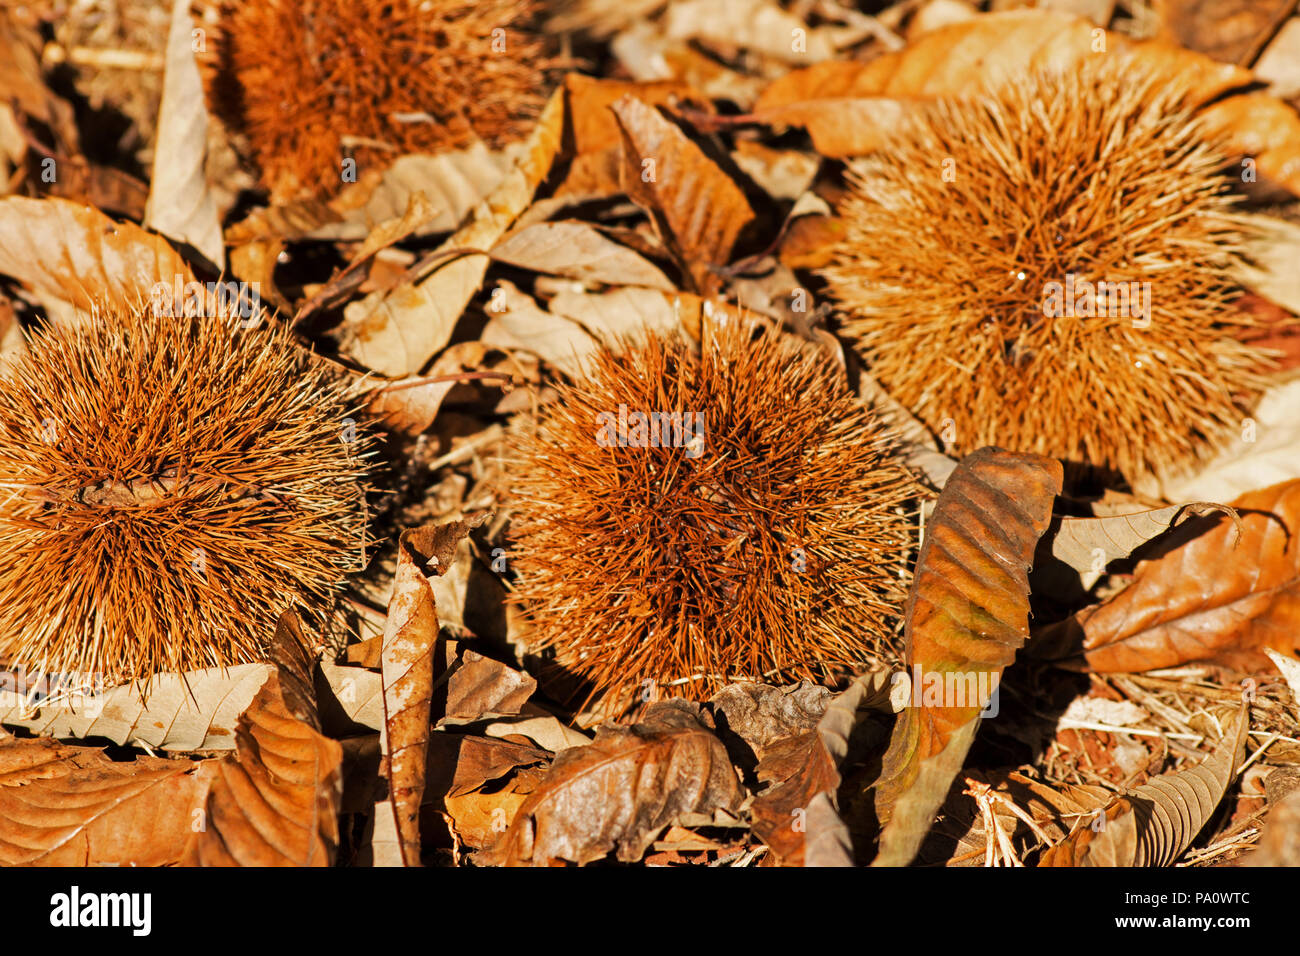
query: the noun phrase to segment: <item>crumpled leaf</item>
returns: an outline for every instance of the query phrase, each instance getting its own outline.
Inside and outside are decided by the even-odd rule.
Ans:
[[[756,216],[741,188],[674,124],[667,120],[654,108],[628,95],[613,106],[623,136],[624,159],[621,171],[623,189],[631,199],[651,214],[661,237],[693,278],[695,291],[708,295],[720,288],[720,279],[710,268],[727,264],[738,235]]]
[[[157,674],[143,691],[138,686],[120,685],[70,703],[34,703],[30,693],[0,683],[0,723],[24,728],[41,736],[65,738],[102,737],[120,745],[137,743],[168,751],[220,750],[234,748],[236,723],[275,668],[268,664],[249,663],[221,669],[211,668],[185,674]]]
[[[756,771],[759,780],[772,783],[752,802],[753,834],[769,846],[783,865],[800,866],[853,865],[851,843],[847,828],[838,815],[836,795],[841,782],[839,767],[847,754],[850,736],[860,708],[886,702],[891,675],[884,668],[861,675],[842,693],[829,700],[814,728],[774,742],[765,749]],[[809,851],[816,846],[816,852],[810,860]],[[847,848],[847,858],[841,854]]]
[[[558,91],[545,106],[521,159],[492,194],[477,205],[465,224],[447,239],[432,256],[437,263],[430,274],[387,291],[377,292],[345,307],[340,350],[371,370],[395,377],[416,373],[447,343],[462,312],[482,284],[490,260],[486,253],[531,202],[534,192],[547,175],[560,149],[565,100]],[[463,254],[462,250],[474,250],[481,254]]]
[[[1043,853],[1039,866],[1094,866],[1157,867],[1170,866],[1187,848],[1218,806],[1244,755],[1249,721],[1247,707],[1244,701],[1238,713],[1226,719],[1223,738],[1213,754],[1194,767],[1163,774],[1115,799],[1104,811],[1104,817],[1085,818],[1063,842]]]
[[[939,700],[952,706],[935,706],[927,700],[926,687],[933,683],[948,684],[947,674],[970,678],[959,685],[963,691],[982,674],[990,691],[1029,636],[1028,573],[1038,541],[1050,523],[1053,503],[1062,486],[1063,472],[1060,462],[1040,456],[983,448],[966,457],[948,479],[927,528],[905,611],[908,676],[922,675],[922,686],[913,693],[921,706],[908,706],[896,723],[876,787],[876,813],[884,825],[876,865],[907,865],[914,857],[974,737],[983,701]]]
[[[750,682],[731,683],[714,694],[710,701],[715,717],[721,728],[740,737],[761,758],[770,746],[815,728],[833,695],[829,688],[802,681],[794,685],[782,687]]]
[[[381,746],[388,759],[388,804],[391,808],[402,866],[418,866],[420,857],[419,809],[423,796],[435,674],[435,659],[439,626],[433,590],[424,568],[436,576],[450,567],[457,545],[477,522],[459,521],[408,530],[400,534],[398,560],[383,638],[381,655],[385,722]]]
[[[642,722],[630,726],[604,725],[589,746],[566,750],[558,756],[536,790],[523,802],[506,832],[484,861],[506,865],[545,866],[567,861],[583,864],[593,862],[616,850],[619,861],[638,861],[660,832],[684,814],[737,809],[744,795],[721,742],[700,718],[694,706],[678,700],[651,704]]]
[[[529,675],[471,650],[462,650],[460,658],[449,674],[445,715],[439,723],[476,721],[489,716],[517,715],[536,689],[537,681]]]
[[[1197,661],[1212,661],[1246,670],[1268,669],[1269,662],[1262,652],[1267,646],[1291,654],[1300,633],[1300,543],[1295,532],[1300,523],[1300,480],[1243,495],[1231,504],[1240,516],[1241,530],[1229,518],[1219,518],[1208,530],[1155,558],[1140,562],[1128,587],[1106,602],[1082,610],[1065,621],[1043,629],[1042,638],[1067,652],[1081,643],[1088,668],[1100,672],[1132,672],[1171,667]]]
[[[96,300],[129,305],[151,302],[151,289],[161,281],[172,287],[178,276],[183,284],[194,280],[189,268],[166,240],[130,223],[115,221],[92,208],[65,199],[0,198],[0,272],[11,276],[39,295],[64,301],[87,311]]]
[[[192,48],[192,23],[189,0],[174,0],[167,42],[163,91],[160,105],[149,197],[144,224],[178,241],[187,242],[219,269],[225,265],[224,247],[217,208],[205,176],[208,118],[203,86]]]
[[[206,762],[199,771],[209,784],[203,813],[195,821],[193,838],[181,862],[195,866],[331,866],[338,846],[338,818],[342,793],[342,746],[318,732],[308,700],[293,688],[285,671],[272,674],[241,719],[237,735],[237,757]]]

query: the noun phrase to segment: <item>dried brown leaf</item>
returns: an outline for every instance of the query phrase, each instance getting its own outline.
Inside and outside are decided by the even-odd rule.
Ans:
[[[202,814],[196,816],[193,838],[181,862],[189,866],[331,866],[339,840],[338,817],[342,793],[342,749],[339,743],[322,735],[313,725],[315,716],[287,673],[282,669],[267,680],[241,719],[237,733],[237,757],[205,762],[198,773],[209,783]]]
[[[1223,736],[1215,752],[1195,767],[1163,774],[1115,799],[1102,813],[1081,822],[1066,840],[1044,853],[1039,866],[1163,867],[1171,865],[1187,848],[1217,808],[1244,755],[1250,713],[1244,701],[1238,712],[1226,718]]]
[[[616,849],[618,859],[629,863],[640,859],[659,833],[683,814],[737,809],[744,795],[721,742],[696,714],[693,706],[677,700],[650,705],[643,722],[630,726],[604,725],[590,745],[565,751],[558,756],[535,792],[524,801],[490,856],[492,862],[508,865],[543,866],[569,861],[581,864],[597,861]]]
[[[457,664],[449,675],[445,719],[458,722],[475,721],[486,717],[518,714],[538,686],[536,680],[527,674],[470,650],[464,650]]]
[[[1157,557],[1138,563],[1130,586],[1107,602],[1085,609],[1060,625],[1045,630],[1045,636],[1060,641],[1060,630],[1082,637],[1087,666],[1098,672],[1130,672],[1171,667],[1195,661],[1212,661],[1246,670],[1270,669],[1263,647],[1293,653],[1300,629],[1300,481],[1292,481],[1241,496],[1231,504],[1240,515],[1240,531],[1230,518],[1206,519],[1213,527]]]
[[[49,739],[21,740],[0,734],[0,864],[51,866],[133,865],[152,866],[176,863],[185,851],[193,823],[202,819],[207,783],[195,761],[141,756],[128,763],[114,761],[98,749],[64,745]]]
[[[706,295],[716,291],[722,283],[710,267],[728,264],[737,236],[756,217],[741,188],[674,124],[668,121],[654,108],[628,95],[612,107],[624,138],[624,160],[621,169],[623,191],[653,217],[661,237],[693,278],[696,290]]]
[[[439,575],[448,569],[460,540],[475,526],[472,522],[459,521],[408,530],[400,535],[398,559],[385,627],[381,654],[385,724],[384,751],[388,758],[388,799],[396,824],[396,835],[403,865],[418,866],[420,854],[419,811],[425,785],[439,624],[434,593],[427,574]]]
[[[935,707],[929,691],[934,684],[963,692],[984,680],[983,692],[990,692],[1029,635],[1028,571],[1039,539],[1050,523],[1054,499],[1061,489],[1063,472],[1059,461],[986,447],[964,458],[947,482],[927,528],[906,609],[907,663],[919,706],[908,706],[896,723],[876,791],[877,814],[885,824],[876,865],[905,865],[912,860],[968,749],[986,701],[949,699],[942,692]]]

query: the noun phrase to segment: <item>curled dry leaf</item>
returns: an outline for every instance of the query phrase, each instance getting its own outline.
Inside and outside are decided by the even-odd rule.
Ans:
[[[948,479],[927,528],[905,612],[908,669],[914,683],[913,699],[921,705],[908,706],[896,723],[876,787],[876,812],[885,826],[876,865],[905,865],[913,859],[974,737],[979,715],[1002,673],[1029,636],[1028,573],[1038,541],[1050,523],[1054,498],[1061,490],[1063,471],[1059,461],[986,447],[967,456]]]
[[[436,576],[450,567],[458,543],[477,522],[459,521],[409,530],[400,534],[397,567],[383,637],[381,659],[384,708],[384,751],[388,758],[388,793],[403,865],[418,866],[420,854],[419,813],[425,782],[438,631],[439,627],[433,590],[424,567]]]
[[[502,865],[548,866],[566,861],[582,864],[593,862],[616,850],[619,861],[638,861],[660,832],[684,814],[737,809],[744,795],[722,744],[689,704],[677,700],[652,704],[642,722],[631,726],[603,725],[590,745],[568,750],[558,756],[536,790],[523,803],[488,859]]]
[[[167,42],[164,82],[155,141],[154,159],[145,224],[176,240],[189,243],[219,269],[224,266],[224,247],[217,208],[205,176],[208,118],[203,87],[192,46],[193,22],[187,0],[174,0]]]
[[[1213,527],[1159,556],[1139,563],[1129,586],[1109,601],[1084,609],[1065,621],[1044,629],[1041,636],[1056,646],[1072,649],[1080,639],[1088,668],[1100,672],[1131,672],[1172,667],[1195,661],[1211,661],[1246,670],[1269,669],[1270,663],[1262,652],[1267,647],[1292,654],[1300,628],[1300,481],[1292,481],[1242,496],[1231,503],[1240,516],[1240,529],[1228,518],[1211,519]]]
[[[271,675],[241,719],[237,733],[237,757],[205,762],[199,772],[209,785],[202,813],[186,823],[186,830],[197,829],[181,862],[191,866],[331,866],[337,849],[339,812],[342,793],[342,746],[313,727],[315,717],[304,700],[295,694],[289,677],[283,670]]]
[[[852,865],[851,842],[847,828],[838,815],[836,797],[841,780],[839,767],[848,753],[849,739],[861,707],[882,705],[888,698],[890,675],[884,668],[861,675],[846,690],[828,702],[815,726],[801,733],[778,740],[765,749],[757,770],[758,779],[772,783],[751,805],[754,835],[768,845],[783,865],[800,866]],[[847,846],[847,864],[841,853]]]
[[[1196,502],[1134,513],[1090,518],[1074,517],[1063,518],[1051,540],[1051,556],[1079,574],[1084,591],[1090,589],[1112,561],[1127,557],[1144,544],[1159,536],[1189,517],[1219,511],[1232,514],[1232,508],[1207,502]]]
[[[1039,866],[1163,867],[1171,865],[1187,848],[1220,803],[1244,755],[1249,719],[1245,701],[1237,713],[1225,718],[1224,734],[1215,752],[1195,767],[1163,774],[1121,796],[1091,818],[1084,818],[1063,842],[1043,853]]]
[[[679,99],[701,99],[688,84],[674,80],[640,82],[590,77],[577,73],[570,73],[565,76],[564,87],[568,106],[567,115],[573,146],[573,156],[563,183],[558,188],[555,194],[588,197],[615,195],[621,192],[619,171],[621,158],[622,140],[617,120],[610,107],[625,96],[631,96],[651,106],[664,105]]]
[[[815,728],[833,694],[831,689],[802,680],[797,684],[784,687],[748,682],[733,683],[718,691],[709,701],[720,728],[740,737],[756,756],[763,757],[769,747],[780,744],[787,739]]]
[[[623,135],[624,158],[621,170],[623,189],[631,199],[650,213],[665,244],[672,250],[694,281],[695,291],[707,295],[718,290],[721,281],[711,267],[726,265],[740,232],[756,217],[742,190],[681,129],[662,116],[655,108],[627,95],[612,107]]]
[[[480,371],[484,359],[490,348],[481,341],[455,343],[444,351],[433,364],[427,376],[411,376],[393,381],[378,381],[368,394],[367,405],[369,412],[384,423],[385,428],[411,436],[421,435],[432,425],[445,398],[458,382],[459,376]]]
[[[805,864],[808,807],[818,794],[833,795],[840,782],[840,775],[832,758],[816,731],[811,730],[777,742],[767,750],[756,771],[759,781],[769,785],[751,804],[752,834],[770,848],[783,866],[801,866]],[[820,825],[832,821],[818,820]]]
[[[33,699],[19,689],[0,683],[0,723],[25,728],[41,736],[65,738],[103,737],[119,745],[139,743],[170,751],[221,750],[234,748],[237,721],[274,669],[270,664],[249,663],[222,669],[206,669],[182,674],[157,674],[145,688],[129,684],[110,688],[73,705],[41,703],[32,708]]]
[[[432,735],[428,782],[426,789],[426,805],[441,813],[458,849],[482,850],[499,840],[503,821],[509,820],[536,785],[552,755],[547,751],[523,744],[472,735],[437,733]]]
[[[466,722],[476,721],[486,717],[518,714],[537,687],[537,681],[527,674],[470,650],[464,650],[458,662],[449,674],[446,706],[443,721]]]
[[[189,268],[167,241],[132,224],[116,222],[91,207],[64,199],[0,198],[0,272],[13,277],[36,294],[68,302],[84,310],[97,301],[107,301],[122,308],[150,301],[151,289],[161,281],[169,286],[194,280]]]

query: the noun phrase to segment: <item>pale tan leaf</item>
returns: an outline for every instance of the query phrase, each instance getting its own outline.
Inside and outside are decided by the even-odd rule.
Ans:
[[[468,148],[431,155],[415,154],[399,157],[382,174],[361,205],[348,209],[338,227],[325,226],[310,233],[309,238],[324,239],[353,238],[344,234],[345,226],[364,227],[402,216],[416,193],[422,193],[428,199],[428,217],[413,230],[418,236],[453,231],[476,206],[500,186],[511,165],[512,153],[489,150],[481,141]],[[338,205],[354,205],[358,199],[346,191],[340,195]]]
[[[1174,501],[1193,500],[1230,501],[1252,491],[1300,478],[1300,381],[1299,377],[1275,385],[1260,398],[1252,416],[1242,421],[1242,428],[1217,455],[1184,474],[1167,478],[1150,488],[1139,487],[1143,493]]]
[[[571,377],[582,373],[587,359],[600,344],[576,322],[543,309],[529,296],[505,280],[501,280],[494,290],[489,313],[492,317],[480,336],[481,343],[503,349],[522,349],[533,353]]]
[[[1295,269],[1295,262],[1300,256],[1300,225],[1284,220],[1263,216],[1253,216],[1251,220],[1251,229],[1248,235],[1242,259],[1234,263],[1233,273],[1242,285],[1294,313],[1300,314],[1300,270]]]
[[[1064,517],[1052,540],[1051,553],[1054,558],[1080,574],[1084,590],[1090,589],[1104,572],[1110,562],[1130,555],[1137,549],[1189,517],[1205,515],[1217,511],[1235,514],[1230,507],[1206,502],[1192,503],[1134,513],[1091,518],[1077,517]]]
[[[319,665],[333,695],[346,716],[355,723],[380,731],[384,728],[384,709],[383,682],[380,674],[362,667],[344,666],[322,661]]]
[[[585,746],[591,742],[591,738],[580,732],[562,723],[553,716],[524,716],[495,721],[487,725],[483,732],[490,737],[504,738],[516,735],[521,735],[533,741],[539,746],[554,753],[559,753],[572,748]]]
[[[697,297],[686,295],[665,295],[653,289],[635,288],[619,288],[597,293],[565,289],[556,294],[549,303],[551,311],[577,321],[594,336],[603,341],[638,341],[649,332],[670,336],[678,334],[683,328],[682,301],[692,300],[698,313],[700,305]]]
[[[205,176],[208,118],[203,86],[192,48],[192,23],[189,0],[173,0],[171,19],[167,42],[164,82],[155,142],[150,191],[144,219],[146,225],[178,241],[187,242],[219,269],[225,265],[224,247],[217,208]]]
[[[161,282],[173,287],[178,277],[183,284],[194,279],[187,265],[167,241],[132,224],[116,222],[91,207],[62,199],[35,199],[12,197],[0,200],[0,270],[39,295],[66,301],[85,311],[96,301],[104,300],[124,306],[150,301],[153,288]]]
[[[145,688],[129,685],[110,688],[69,703],[41,703],[32,709],[33,698],[14,687],[0,683],[0,723],[24,728],[44,737],[106,738],[119,745],[141,744],[168,751],[233,750],[238,719],[274,670],[271,665],[252,663],[185,673],[156,675]]]
[[[507,234],[491,251],[494,260],[532,271],[571,278],[587,283],[624,286],[640,286],[672,292],[675,288],[662,271],[638,253],[613,241],[589,224],[573,221],[538,223]]]
[[[791,63],[810,63],[827,59],[835,53],[829,30],[810,28],[805,21],[778,6],[773,0],[687,0],[671,4],[666,13],[663,29],[669,40],[686,41],[699,40],[739,47]]]
[[[1269,92],[1280,99],[1294,99],[1300,96],[1300,18],[1292,17],[1283,24],[1254,65],[1254,72],[1258,79],[1269,84]]]

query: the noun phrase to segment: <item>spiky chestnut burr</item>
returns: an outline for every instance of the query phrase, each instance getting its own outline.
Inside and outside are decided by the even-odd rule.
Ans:
[[[842,310],[844,331],[864,353],[877,380],[947,442],[966,452],[990,444],[1114,468],[1132,480],[1188,461],[1240,425],[1266,366],[1264,354],[1232,337],[1232,325],[1248,321],[1228,305],[1234,290],[1224,268],[1241,249],[1246,230],[1218,173],[1226,157],[1194,117],[1189,87],[1130,65],[1121,70],[1105,60],[1068,73],[1036,72],[977,95],[937,103],[900,128],[888,146],[857,164],[850,196],[841,209],[846,234],[824,276]],[[1118,283],[1111,296],[1098,296],[1101,282]]]
[[[758,332],[733,323],[708,334],[698,355],[682,342],[657,337],[597,353],[581,378],[558,386],[559,400],[543,408],[516,441],[512,462],[511,566],[516,574],[512,599],[527,616],[529,644],[606,704],[624,706],[652,686],[690,696],[738,679],[817,677],[888,656],[913,531],[907,504],[915,490],[889,430],[848,391],[841,369],[825,353],[773,332]],[[680,416],[682,428],[646,421],[652,412]]]
[[[359,559],[363,530],[362,485],[368,441],[351,416],[346,387],[336,374],[263,319],[173,318],[147,306],[134,310],[102,309],[78,325],[51,324],[32,336],[27,354],[15,360],[0,385],[0,655],[9,665],[41,673],[95,675],[110,683],[145,679],[155,673],[257,660],[279,614],[297,600],[325,596]]]
[[[410,152],[431,152],[468,146],[478,138],[495,147],[519,138],[542,105],[544,80],[541,39],[529,28],[538,0],[392,0],[384,3],[353,0],[228,0],[221,29],[221,67],[214,93],[216,104],[247,137],[266,186],[276,200],[336,192],[343,184],[343,160],[353,158],[360,171],[387,166],[394,158]]]

